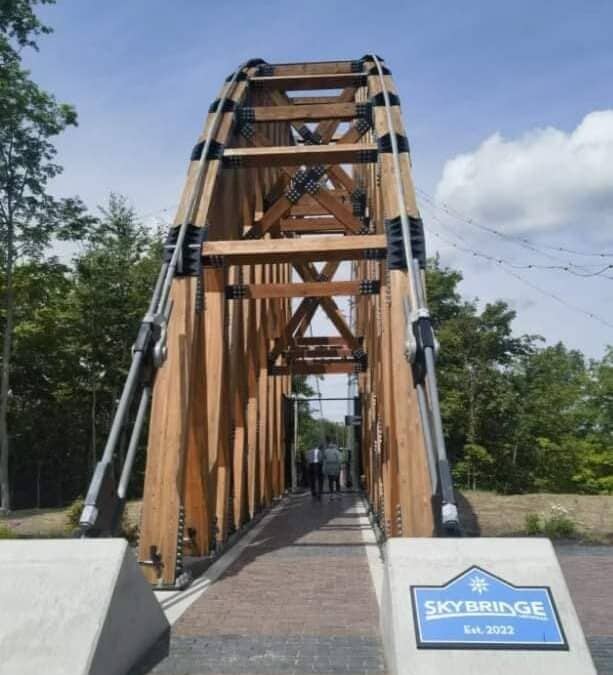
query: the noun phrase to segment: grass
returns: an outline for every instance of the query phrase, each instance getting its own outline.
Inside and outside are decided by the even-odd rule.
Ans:
[[[78,519],[83,505],[76,502],[65,508],[42,509],[38,510],[33,509],[14,511],[8,516],[0,516],[0,539],[7,538],[63,538],[70,537],[78,525]],[[140,502],[133,501],[127,504],[123,523],[128,539],[132,538],[140,517]],[[7,532],[3,537],[2,531]]]
[[[601,495],[582,495],[539,493],[518,495],[499,495],[494,492],[458,490],[460,516],[468,536],[514,536],[531,534],[559,539],[575,538],[588,543],[597,543],[613,545],[613,496]],[[551,521],[546,532],[544,521]],[[556,509],[560,512],[556,518]]]

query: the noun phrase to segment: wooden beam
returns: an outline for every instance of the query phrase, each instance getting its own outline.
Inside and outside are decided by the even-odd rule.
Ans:
[[[294,362],[290,365],[280,366],[269,366],[268,371],[269,375],[312,375],[316,374],[320,375],[331,374],[350,374],[360,372],[363,367],[359,361],[342,359],[335,360],[331,360],[313,361],[300,361]]]
[[[329,95],[327,96],[293,96],[288,98],[294,105],[299,106],[304,105],[321,104],[334,103],[338,101],[338,96],[334,95]]]
[[[300,75],[288,75],[256,77],[251,77],[250,82],[251,86],[255,89],[259,88],[269,90],[296,91],[332,89],[350,87],[358,87],[363,86],[366,82],[366,78],[365,74],[355,73],[344,73],[340,74]]]
[[[313,346],[324,345],[345,347],[347,344],[346,340],[341,336],[307,336],[295,339],[296,346]],[[357,337],[357,339],[360,343],[364,342],[362,337]]]
[[[292,232],[300,234],[326,233],[333,234],[344,233],[345,229],[344,225],[334,217],[322,217],[308,218],[300,217],[298,218],[283,218],[280,222],[280,227],[283,232]]]
[[[361,281],[339,281],[335,282],[317,282],[282,284],[252,284],[228,286],[226,290],[226,296],[231,299],[291,298],[304,297],[345,296],[358,295],[363,287]]]
[[[325,347],[320,347],[315,346],[311,347],[291,347],[285,356],[288,364],[297,359],[311,359],[334,358],[338,359],[343,358],[354,358],[351,350],[346,347],[335,346]]]
[[[362,235],[360,236],[334,237],[316,237],[293,239],[240,240],[220,241],[208,241],[203,244],[202,253],[204,257],[223,257],[228,264],[239,264],[243,265],[282,262],[311,261],[334,261],[366,259],[375,256],[383,256],[386,250],[387,243],[385,235]]]
[[[259,167],[330,164],[346,164],[372,162],[377,161],[377,145],[372,143],[340,143],[332,145],[280,146],[229,148],[224,150],[223,159],[225,166],[240,167]]]
[[[310,75],[331,74],[350,73],[354,72],[352,68],[353,61],[321,61],[323,62],[276,64],[272,64],[269,66],[272,70],[273,74],[278,76],[301,75]]]
[[[255,122],[303,121],[308,122],[336,119],[343,121],[351,120],[357,117],[357,104],[352,102],[312,104],[298,105],[286,105],[249,108],[253,113]]]

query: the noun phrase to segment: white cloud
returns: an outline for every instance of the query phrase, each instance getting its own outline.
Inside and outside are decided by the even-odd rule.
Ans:
[[[552,127],[534,129],[515,139],[506,139],[499,132],[486,139],[474,152],[460,155],[446,162],[436,193],[436,199],[481,222],[513,234],[538,233],[560,234],[578,232],[594,240],[610,238],[613,225],[613,110],[590,112],[573,131],[568,133]]]

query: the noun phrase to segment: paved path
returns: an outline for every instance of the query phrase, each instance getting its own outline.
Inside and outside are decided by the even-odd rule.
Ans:
[[[176,603],[179,614],[183,609],[180,605],[197,598],[173,625],[170,643],[161,643],[135,673],[174,675],[273,673],[384,673],[382,647],[378,625],[378,607],[373,578],[379,583],[378,551],[361,501],[354,495],[347,494],[337,501],[312,502],[310,495],[298,495],[288,500],[220,560],[235,558],[213,583],[197,581],[189,590],[163,601],[166,611]],[[563,545],[555,548],[600,675],[613,675],[613,547]]]
[[[309,494],[294,497],[268,522],[217,582],[192,604],[173,627],[168,655],[150,671],[158,674],[193,675],[204,673],[378,673],[384,672],[382,647],[379,631],[378,606],[367,556],[368,545],[377,551],[376,542],[363,540],[371,533],[362,504],[354,495],[347,494],[331,503],[325,494],[321,502],[313,502]]]
[[[590,647],[599,675],[613,675],[613,547],[603,546],[562,545],[555,548],[584,631]]]

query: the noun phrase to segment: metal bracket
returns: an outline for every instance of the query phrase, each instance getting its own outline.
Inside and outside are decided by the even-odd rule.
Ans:
[[[377,162],[377,158],[378,154],[376,150],[365,150],[367,149],[358,151],[356,161],[358,163],[373,163]]]
[[[375,63],[368,71],[367,74],[370,75],[376,75],[380,74],[377,67]],[[386,66],[387,65],[381,64],[381,70],[383,75],[391,75],[391,70]]]
[[[378,294],[380,291],[380,281],[373,279],[364,279],[360,281],[359,292],[360,295],[369,295]]]
[[[322,143],[322,139],[321,135],[317,132],[311,130],[305,125],[303,125],[296,130],[300,135],[306,145],[319,145]]]
[[[230,284],[225,287],[225,296],[227,300],[241,300],[245,298],[247,289],[245,285],[241,284]]]
[[[201,269],[201,255],[202,245],[208,238],[208,227],[198,227],[189,224],[183,242],[183,246],[176,270],[176,276],[199,276]],[[177,241],[181,225],[170,228],[164,247],[164,262],[168,263],[171,260]]]
[[[223,166],[226,168],[240,168],[243,166],[243,162],[242,157],[234,155],[230,157],[223,157]],[[243,130],[240,131],[245,135]]]
[[[275,66],[271,64],[263,63],[265,64],[260,65],[257,72],[257,76],[262,77],[266,77],[273,76],[275,71]]]
[[[216,140],[212,139],[209,145],[206,160],[214,159],[222,159],[223,155],[224,145]],[[196,144],[193,149],[190,157],[190,161],[198,161],[201,159],[205,144],[206,144],[206,138]]]
[[[319,182],[325,173],[325,167],[322,165],[317,165],[308,170],[299,170],[292,179],[284,196],[293,204],[297,203],[302,196],[306,193],[313,195],[321,188]]]
[[[378,92],[380,93],[374,95],[370,98],[370,102],[373,107],[380,107],[385,106],[385,97],[383,92]],[[390,106],[400,106],[400,100],[397,94],[389,92],[388,91],[388,95]]]
[[[378,150],[382,153],[392,153],[392,143],[390,133],[388,133],[381,136],[377,139]],[[402,153],[405,152],[410,152],[409,142],[406,136],[396,133],[396,140],[398,148],[398,152]]]
[[[248,76],[247,77],[247,73],[243,70],[242,70],[236,75],[235,82],[241,82],[246,80]],[[226,83],[231,81],[236,73],[232,72],[225,80]]]
[[[250,124],[255,122],[255,110],[251,107],[244,106],[237,108],[236,113],[237,124],[239,128],[244,124]]]
[[[385,228],[388,244],[388,269],[392,270],[397,269],[407,270],[407,264],[403,241],[401,218],[397,217],[385,220]],[[407,215],[409,223],[411,251],[414,259],[417,259],[420,268],[425,270],[426,264],[426,257],[425,240],[423,222],[421,218],[417,218]]]
[[[237,104],[233,99],[225,98],[221,107],[221,113],[233,112],[236,108]],[[213,113],[217,111],[221,102],[219,98],[213,101],[210,106],[208,112]]]
[[[367,199],[367,195],[364,189],[360,187],[355,188],[350,196],[352,207],[352,211],[354,216],[358,217],[362,217],[365,215]]]
[[[138,561],[138,564],[144,566],[149,566],[154,568],[157,576],[160,577],[164,566],[161,555],[158,553],[156,545],[151,545],[149,552],[149,559],[147,560]]]
[[[356,104],[356,111],[357,117],[366,120],[371,127],[373,122],[372,113],[372,107],[370,102],[360,102]]]
[[[364,118],[358,118],[354,123],[354,127],[358,133],[360,137],[369,131],[373,127],[370,121]]]
[[[386,255],[386,250],[382,249],[364,249],[363,253],[364,259],[369,260],[381,260],[385,259]]]

